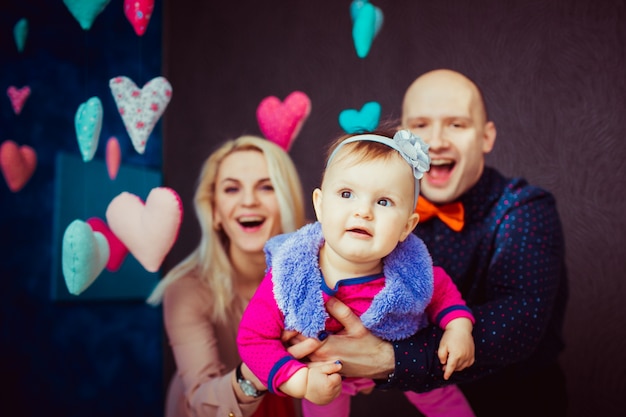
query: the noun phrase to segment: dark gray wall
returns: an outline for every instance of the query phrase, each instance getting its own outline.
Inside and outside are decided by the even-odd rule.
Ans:
[[[268,94],[283,98],[294,89],[304,91],[311,97],[313,110],[291,152],[302,176],[307,194],[317,185],[323,162],[323,147],[341,131],[336,118],[344,108],[359,108],[365,101],[380,101],[385,116],[398,118],[403,91],[416,76],[428,70],[446,66],[469,75],[483,88],[489,111],[499,130],[496,148],[487,161],[508,175],[523,176],[556,194],[566,234],[571,293],[566,323],[567,350],[562,357],[570,389],[570,416],[624,414],[621,396],[626,390],[625,286],[623,276],[626,264],[626,205],[625,192],[626,126],[623,122],[626,104],[626,7],[623,0],[480,1],[452,0],[373,0],[382,10],[386,19],[367,59],[358,59],[352,46],[349,1],[264,1],[224,2],[167,1],[164,6],[164,72],[177,92],[164,118],[164,183],[180,192],[186,211],[180,237],[167,261],[170,266],[193,248],[199,236],[191,201],[201,162],[220,141],[244,133],[260,133],[255,116],[256,105]],[[389,402],[373,406],[354,406],[355,416],[378,415],[389,407]],[[171,362],[166,365],[166,379],[171,371]],[[402,408],[401,398],[393,405]]]

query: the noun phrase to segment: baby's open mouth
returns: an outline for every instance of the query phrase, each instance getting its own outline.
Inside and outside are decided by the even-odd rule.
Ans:
[[[366,230],[359,228],[351,228],[353,229],[348,229],[348,233],[349,232],[371,236],[371,234]]]

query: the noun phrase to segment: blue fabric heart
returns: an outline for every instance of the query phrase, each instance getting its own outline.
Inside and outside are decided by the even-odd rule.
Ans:
[[[63,0],[64,4],[66,5],[70,12],[79,23],[83,30],[89,30],[91,27],[95,19],[104,9],[111,0]]]
[[[74,295],[78,295],[88,288],[96,279],[104,269],[108,261],[110,254],[108,243],[104,235],[99,232],[94,232],[89,224],[79,220],[74,220],[66,229],[63,237],[62,250],[62,269],[68,291]]]
[[[361,58],[365,58],[369,52],[373,41],[383,24],[383,14],[380,9],[367,2],[353,2],[351,5],[351,11],[353,22],[353,27],[352,34],[357,56]]]
[[[347,134],[369,132],[375,130],[378,126],[381,114],[381,105],[375,101],[364,103],[360,111],[353,109],[346,109],[339,113],[339,125]]]
[[[75,128],[80,151],[84,162],[90,161],[94,156],[98,146],[99,138],[102,126],[103,110],[101,100],[97,97],[92,97],[86,102],[81,104],[78,109],[75,116]]]
[[[370,2],[367,0],[353,0],[350,5],[350,13],[352,22],[354,23],[361,9],[365,4]],[[374,6],[376,16],[375,21],[375,36],[378,34],[382,26],[384,19],[383,14],[380,8]]]
[[[28,33],[28,20],[22,17],[15,25],[13,30],[14,38],[18,52],[23,52],[25,45],[26,40]]]

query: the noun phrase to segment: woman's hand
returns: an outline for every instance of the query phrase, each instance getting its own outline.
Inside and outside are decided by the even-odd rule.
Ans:
[[[306,338],[301,335],[287,332],[283,335],[283,340],[292,345],[288,349],[289,353],[298,359],[306,357],[313,362],[326,362],[340,360],[343,366],[341,374],[350,377],[361,377],[377,379],[385,379],[394,369],[394,353],[391,344],[375,336],[364,327],[360,319],[345,304],[334,298],[330,298],[326,304],[327,311],[344,326],[343,330],[335,334],[328,335],[323,341],[312,338]]]

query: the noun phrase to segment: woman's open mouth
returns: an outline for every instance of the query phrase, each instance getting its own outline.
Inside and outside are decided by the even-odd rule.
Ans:
[[[261,226],[265,221],[265,217],[261,216],[243,216],[237,219],[237,220],[241,227],[247,230],[257,228]]]

